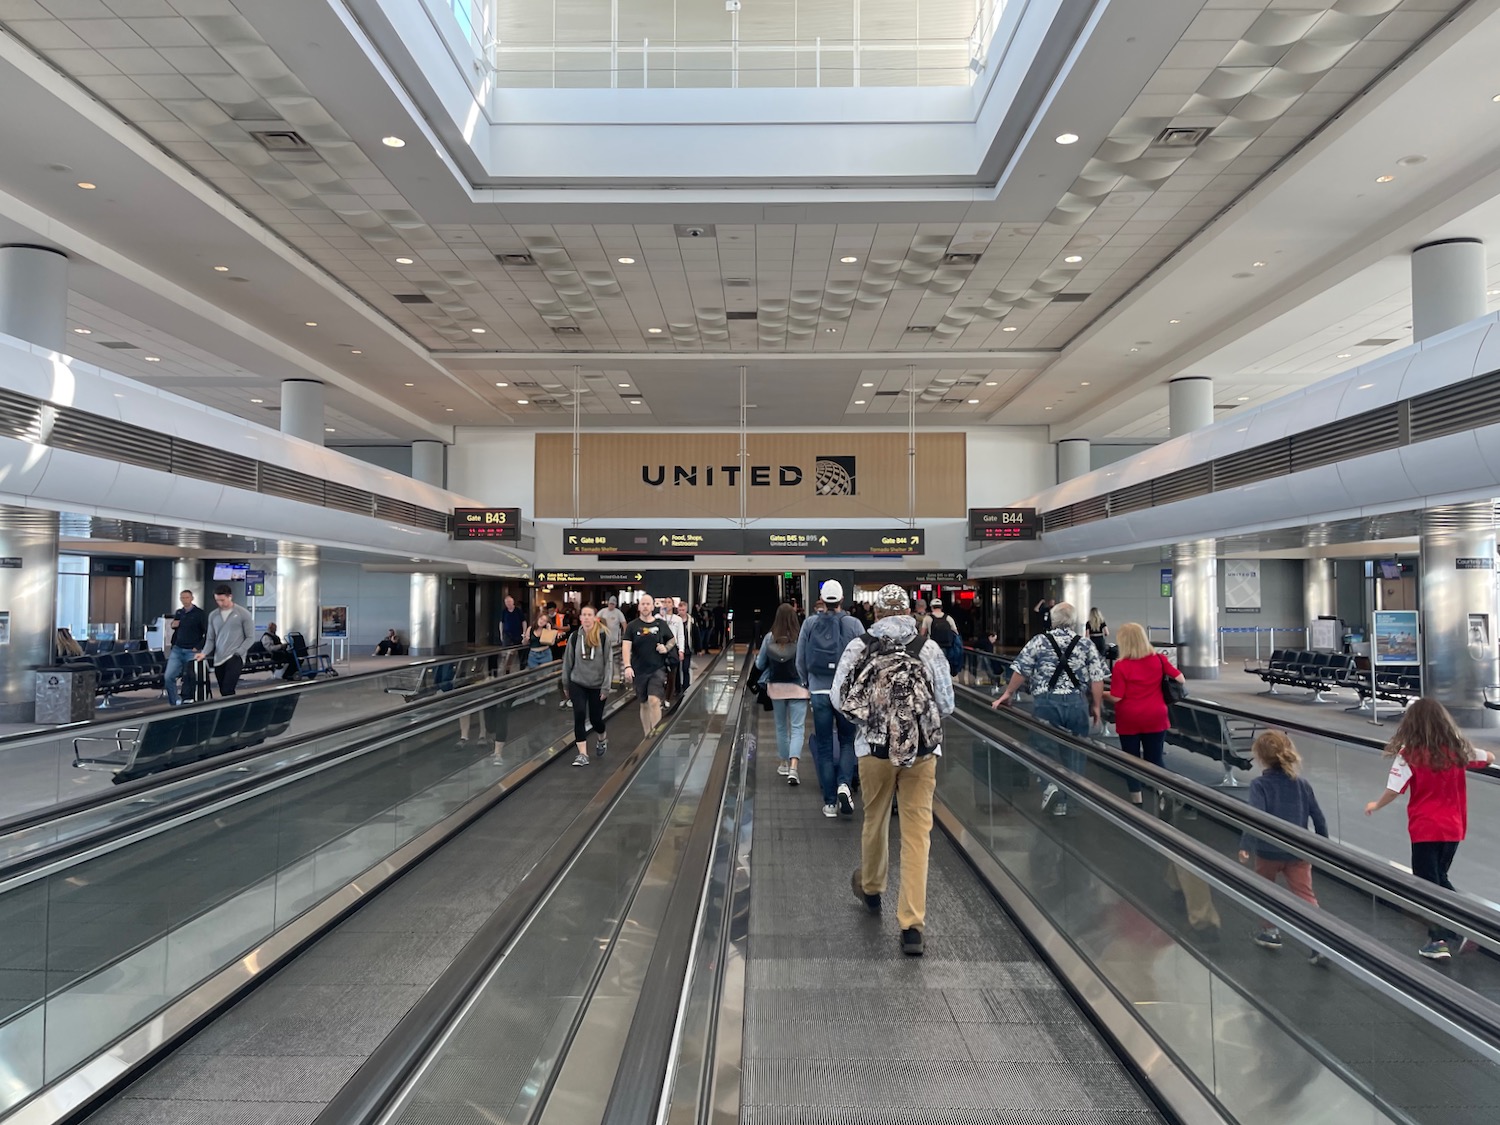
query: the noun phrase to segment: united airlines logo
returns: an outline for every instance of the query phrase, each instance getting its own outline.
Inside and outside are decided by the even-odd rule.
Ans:
[[[815,465],[815,493],[821,496],[856,496],[856,459],[852,456],[818,455]]]

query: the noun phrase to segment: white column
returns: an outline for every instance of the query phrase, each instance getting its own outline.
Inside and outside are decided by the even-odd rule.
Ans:
[[[1091,609],[1091,576],[1086,573],[1069,573],[1062,576],[1062,601],[1074,606],[1076,613],[1076,625],[1078,633],[1084,632],[1084,626]]]
[[[275,605],[277,622],[283,637],[290,631],[301,632],[309,644],[315,643],[320,633],[320,581],[318,548],[279,540],[276,564],[277,585]]]
[[[60,251],[31,245],[7,245],[0,248],[0,332],[39,346],[59,351],[65,350],[68,280],[68,257]]]
[[[1216,540],[1209,539],[1175,544],[1173,548],[1173,588],[1172,611],[1173,640],[1177,643],[1175,662],[1188,679],[1218,679],[1220,672],[1220,638],[1218,630],[1217,573]]]
[[[417,481],[438,487],[446,487],[446,466],[445,461],[446,447],[443,442],[431,440],[416,440],[411,443],[412,466],[411,477]]]
[[[1413,341],[1418,342],[1483,316],[1486,312],[1486,256],[1484,244],[1476,238],[1452,238],[1433,242],[1417,247],[1411,254]]]
[[[1304,561],[1303,583],[1304,617],[1308,623],[1320,617],[1336,615],[1336,594],[1334,564],[1331,559],[1311,558]]]
[[[207,596],[202,579],[203,571],[202,560],[192,557],[180,557],[173,560],[173,587],[171,600],[167,609],[168,615],[179,607],[178,596],[183,590],[189,590],[193,592],[195,604],[201,607],[210,607],[214,604]]]
[[[58,557],[58,514],[40,509],[0,506],[0,556],[20,563],[0,567],[0,610],[7,614],[8,643],[0,646],[0,722],[29,724],[35,720],[35,669],[55,661],[55,645]]]
[[[441,581],[438,575],[430,573],[413,573],[410,578],[408,637],[409,652],[411,656],[429,657],[435,655],[438,646]]]
[[[315,380],[290,379],[281,382],[280,427],[282,433],[320,445],[324,445],[325,429],[325,388],[323,383]]]
[[[1422,695],[1439,700],[1463,727],[1492,729],[1500,725],[1500,713],[1483,707],[1483,690],[1500,682],[1500,651],[1497,646],[1496,552],[1497,535],[1492,501],[1430,510],[1424,513],[1420,552],[1422,673]]]
[[[1089,439],[1083,438],[1060,439],[1056,444],[1057,456],[1057,479],[1059,483],[1091,472],[1090,449]]]
[[[1211,424],[1214,419],[1212,378],[1205,376],[1186,376],[1173,379],[1169,382],[1169,429],[1171,437],[1177,437]]]

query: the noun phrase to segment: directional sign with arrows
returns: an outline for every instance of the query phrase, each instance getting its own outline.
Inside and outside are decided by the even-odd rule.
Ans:
[[[601,557],[616,555],[666,556],[729,555],[742,553],[742,539],[740,529],[718,529],[688,530],[605,528],[565,528],[564,535],[564,554],[569,555],[593,555]]]

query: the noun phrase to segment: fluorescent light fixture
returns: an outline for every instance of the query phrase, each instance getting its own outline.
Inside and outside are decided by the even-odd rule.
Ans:
[[[1249,400],[1249,396],[1238,396],[1237,401],[1244,402]]]
[[[1372,383],[1358,385],[1357,389],[1363,390],[1366,389],[1370,389],[1375,385]]]

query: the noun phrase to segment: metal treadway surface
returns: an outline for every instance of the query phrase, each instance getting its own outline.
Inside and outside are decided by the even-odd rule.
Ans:
[[[909,958],[899,950],[894,889],[899,886],[899,828],[892,823],[890,886],[881,918],[869,917],[849,891],[849,876],[859,859],[860,813],[834,821],[822,816],[810,750],[803,750],[803,785],[792,789],[777,774],[773,723],[763,717],[756,766],[757,810],[751,856],[751,896],[741,1121],[749,1125],[1010,1125],[1146,1125],[1163,1120],[1130,1075],[939,830],[934,830],[928,888],[927,954]]]

